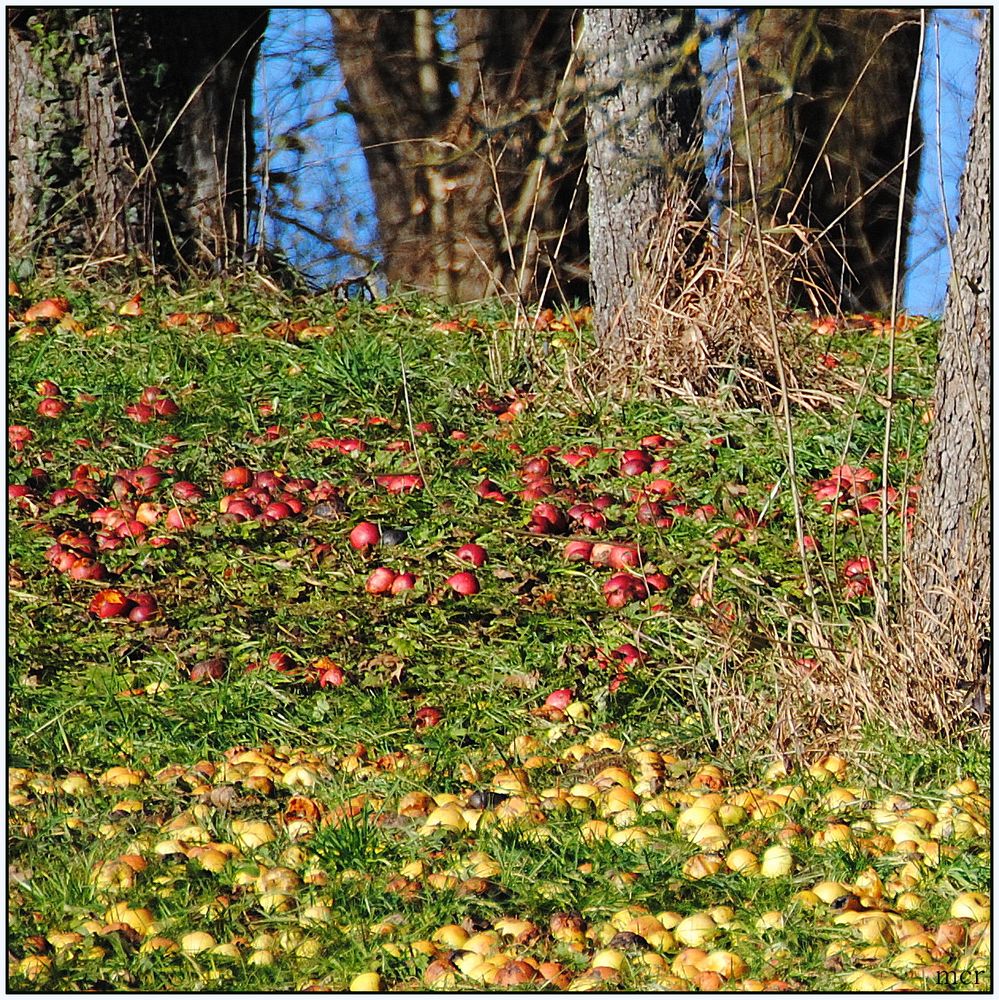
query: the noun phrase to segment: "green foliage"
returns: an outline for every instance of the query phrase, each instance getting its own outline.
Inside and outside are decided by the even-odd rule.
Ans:
[[[929,747],[897,741],[875,724],[845,751],[849,769],[836,783],[859,789],[856,806],[828,802],[829,781],[806,770],[815,755],[792,753],[790,774],[766,777],[760,751],[780,708],[776,663],[812,652],[789,626],[788,607],[804,603],[779,432],[768,415],[707,405],[643,403],[598,411],[544,385],[516,420],[499,420],[489,406],[511,388],[490,378],[495,311],[451,325],[430,302],[402,299],[393,311],[321,297],[263,297],[253,284],[146,289],[141,317],[117,316],[121,291],[65,284],[73,317],[15,337],[10,353],[10,424],[31,427],[36,437],[11,455],[14,483],[49,477],[10,518],[9,757],[13,780],[11,942],[16,982],[26,988],[298,989],[315,980],[342,990],[359,971],[379,971],[389,987],[419,988],[431,957],[408,946],[454,923],[483,928],[512,915],[534,921],[539,936],[503,945],[519,955],[556,959],[574,976],[615,932],[606,922],[626,905],[687,915],[725,905],[737,912],[712,945],[749,957],[751,976],[789,978],[809,989],[843,988],[845,975],[828,966],[825,948],[850,932],[794,895],[822,879],[891,878],[907,857],[862,845],[871,808],[892,792],[930,809],[953,800],[952,783],[971,776],[987,788],[990,760],[983,744]],[[100,554],[113,581],[74,580],[50,566],[44,553],[64,530],[95,531],[87,509],[47,502],[86,463],[106,496],[118,470],[142,466],[167,433],[177,436],[153,500],[172,506],[171,484],[190,479],[205,490],[197,524],[160,549],[140,540]],[[565,538],[526,531],[533,505],[518,498],[524,461],[548,448],[558,484],[588,497],[606,490],[616,501],[604,538],[639,543],[645,558],[672,578],[655,600],[609,609],[600,591],[608,572],[561,558]],[[793,822],[803,827],[792,874],[768,881],[724,871],[693,880],[685,868],[700,849],[675,829],[680,808],[707,790],[696,778],[706,761],[724,769],[723,792],[800,785],[802,797],[733,827],[732,840],[760,852]],[[838,464],[871,465],[883,431],[881,408],[863,392],[842,409],[795,413],[803,491]],[[634,750],[662,754],[658,806],[632,818],[648,837],[631,845],[582,833],[590,819],[621,827],[601,804],[545,805],[539,792],[585,786],[609,767],[635,771]],[[299,516],[269,524],[220,518],[220,472],[236,464],[333,483],[345,509],[311,503]],[[870,514],[838,522],[808,495],[804,515],[828,581],[815,596],[831,627],[844,630],[871,611],[870,598],[843,599],[841,565],[869,550]],[[653,477],[618,475],[619,454],[650,433],[670,438],[668,476],[689,508],[712,503],[719,513],[706,524],[680,513],[667,530],[636,522],[629,490]],[[890,482],[911,480],[926,436],[920,404],[930,392],[933,330],[923,326],[898,338],[899,384],[914,400],[896,414]],[[924,868],[918,919],[939,924],[957,893],[986,886],[989,860],[976,841],[941,832],[938,864]],[[233,944],[239,957],[157,951],[106,925],[114,902],[152,909],[159,933],[175,941],[194,929]],[[876,386],[884,342],[857,330],[815,341],[814,352],[838,355],[849,378]],[[108,585],[155,594],[162,615],[142,624],[87,613],[92,595]],[[475,539],[489,551],[477,595],[460,599],[446,588],[459,544]],[[123,411],[148,386],[159,386],[179,403],[175,419],[136,424]],[[89,928],[37,981],[27,976],[41,934]],[[594,931],[582,954],[550,938],[550,918],[579,908]],[[366,594],[363,583],[377,564],[418,574],[416,589],[390,598]],[[362,554],[346,538],[360,519],[400,530],[402,540]],[[427,824],[432,809],[455,800],[467,810],[473,792],[492,795],[466,827]],[[729,548],[712,548],[714,531],[734,526],[741,507],[767,511],[764,523]],[[238,318],[242,333],[225,335],[164,321],[174,312]],[[413,494],[388,494],[374,477],[414,468],[417,455],[427,487]],[[70,407],[55,420],[38,417],[37,382],[54,380]],[[859,847],[823,846],[814,839],[830,819],[854,824]],[[101,864],[138,854],[147,866],[108,887]],[[363,437],[368,449],[353,455],[309,447],[316,437]],[[547,694],[570,687],[577,715],[538,713]],[[646,989],[655,977],[633,954],[620,977],[625,988]],[[737,680],[752,711],[719,713],[720,693]],[[522,807],[496,777],[521,767],[529,780]],[[215,683],[192,683],[191,667],[217,657],[227,669]],[[213,867],[199,859],[202,841],[243,846]],[[276,323],[304,318],[311,324],[297,343],[273,338]],[[488,475],[511,497],[505,505],[478,498],[472,488]],[[619,672],[610,650],[633,642],[646,656]],[[240,823],[269,822],[274,839],[240,842]],[[124,766],[145,774],[139,785],[115,786],[107,769]],[[583,468],[555,457],[586,443],[597,452]],[[318,685],[317,671],[332,662],[344,668],[345,683]],[[263,894],[267,874],[288,884],[287,901]],[[85,795],[61,784],[76,771],[92,779]],[[400,806],[409,793],[434,796],[409,816]],[[776,910],[786,926],[761,930],[756,921]],[[710,578],[711,601],[695,601]]]

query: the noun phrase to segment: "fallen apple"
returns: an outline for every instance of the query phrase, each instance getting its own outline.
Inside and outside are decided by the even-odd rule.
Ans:
[[[444,714],[442,710],[435,706],[423,706],[414,713],[412,723],[414,730],[418,731],[436,726],[442,721]]]
[[[331,687],[338,687],[343,685],[346,678],[343,669],[339,666],[334,664],[321,671],[318,677],[318,683],[322,688]]]
[[[56,419],[62,415],[68,407],[67,403],[61,399],[51,396],[45,396],[37,405],[36,411],[38,415],[50,419]]]
[[[567,542],[564,551],[564,558],[568,561],[591,561],[592,552],[594,547],[592,543],[582,540],[574,540]]]
[[[477,579],[474,573],[465,571],[454,574],[445,581],[449,587],[462,596],[470,596],[479,593],[480,587]]]
[[[381,538],[381,532],[379,526],[367,521],[362,521],[355,526],[350,533],[349,537],[349,541],[352,547],[358,550],[364,550],[370,547],[378,544]]]
[[[414,574],[407,572],[397,574],[392,583],[390,589],[391,594],[395,595],[414,588],[416,583],[416,578]]]
[[[221,474],[220,479],[221,484],[227,489],[231,490],[244,488],[250,484],[253,478],[251,471],[247,468],[242,466],[236,466],[226,470]]]
[[[487,551],[481,546],[474,543],[466,543],[459,548],[456,552],[456,557],[460,560],[468,562],[479,569],[487,560]]]
[[[564,710],[573,699],[573,692],[571,688],[563,688],[552,691],[546,698],[544,704],[548,707]]]
[[[104,619],[127,615],[133,604],[125,594],[116,589],[106,589],[95,594],[89,605],[90,612],[99,618]]]
[[[214,657],[197,663],[190,668],[189,677],[192,682],[213,682],[222,679],[225,673],[226,667],[225,661],[219,657]]]
[[[369,576],[365,584],[365,588],[368,593],[375,595],[383,594],[389,592],[395,580],[397,575],[392,569],[385,567],[377,567]]]
[[[44,397],[53,397],[61,395],[61,389],[53,380],[45,379],[38,382],[35,387],[38,394]]]

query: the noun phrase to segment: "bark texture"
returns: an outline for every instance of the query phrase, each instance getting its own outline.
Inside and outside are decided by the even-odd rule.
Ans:
[[[369,8],[330,9],[337,55],[368,167],[374,196],[387,278],[394,283],[431,292],[453,301],[467,301],[509,291],[531,299],[540,292],[552,257],[561,291],[570,296],[583,285],[579,278],[585,247],[582,122],[572,112],[572,75],[562,85],[572,59],[573,10],[558,8],[461,8],[454,13],[455,51],[444,52],[431,11]]]
[[[920,45],[919,12],[915,9],[767,8],[750,14],[741,51],[746,110],[736,87],[732,132],[733,150],[728,171],[731,233],[739,239],[752,215],[749,163],[755,172],[761,223],[765,226],[796,226],[824,236],[817,240],[787,235],[782,241],[795,253],[803,251],[807,265],[798,269],[799,279],[822,274],[836,304],[849,311],[889,309],[891,302],[892,277],[909,108]],[[917,114],[912,127],[906,181],[900,262],[905,267],[907,239],[919,173],[919,149],[922,139]],[[797,285],[799,303],[809,302],[802,280]]]
[[[693,8],[587,8],[584,31],[586,95],[587,164],[589,189],[590,285],[595,330],[601,352],[609,356],[625,352],[635,334],[641,269],[670,189],[687,187],[686,194],[696,196],[689,186],[700,171],[700,161],[691,162],[691,153],[699,144],[700,93],[697,84],[697,32]]]
[[[52,8],[9,11],[7,44],[14,82],[8,126],[11,157],[7,183],[11,242],[25,256],[72,253],[119,258],[139,254],[151,262],[173,265],[182,260],[225,261],[241,250],[248,195],[247,174],[253,162],[251,101],[255,59],[267,16],[261,9]]]
[[[7,117],[8,165],[8,228],[12,236],[27,234],[35,217],[42,212],[45,137],[35,125],[44,121],[46,101],[56,97],[56,86],[46,79],[32,48],[31,37],[26,30],[27,12],[7,10],[8,113]]]
[[[909,556],[916,585],[910,613],[916,627],[942,639],[966,675],[972,700],[980,715],[985,713],[985,681],[991,662],[991,392],[991,204],[991,14],[986,12],[977,73],[977,90],[965,171],[961,183],[958,231],[953,246],[954,260],[939,345],[939,364],[935,396],[936,412],[922,475],[919,504],[921,515]]]

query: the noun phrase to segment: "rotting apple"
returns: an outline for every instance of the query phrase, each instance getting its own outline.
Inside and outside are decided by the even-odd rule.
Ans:
[[[37,415],[50,419],[56,419],[60,417],[68,407],[67,403],[61,399],[51,396],[47,396],[40,400],[36,408]]]
[[[97,592],[92,599],[89,605],[90,612],[99,618],[104,619],[127,615],[134,603],[121,591],[111,588]]]
[[[344,685],[346,678],[345,673],[339,665],[334,664],[327,667],[320,672],[318,676],[318,682],[321,688],[332,687],[338,687]]]
[[[183,503],[194,503],[202,501],[205,496],[204,491],[195,484],[189,481],[183,480],[174,483],[171,489],[172,494],[177,501]]]
[[[564,551],[564,558],[568,561],[591,561],[592,552],[594,547],[592,543],[582,540],[578,540],[574,539],[567,542]]]
[[[483,547],[475,543],[467,543],[458,548],[455,554],[458,559],[464,561],[471,563],[474,567],[478,568],[482,567],[487,560],[487,552]]]
[[[544,704],[546,707],[564,710],[573,699],[573,691],[570,687],[553,690],[546,698]]]
[[[207,682],[214,682],[222,679],[226,671],[225,661],[219,657],[214,657],[194,664],[189,670],[189,679],[194,683]]]
[[[435,706],[423,706],[414,712],[412,723],[414,730],[418,731],[436,726],[442,721],[444,714],[440,708]]]
[[[136,623],[140,623],[158,617],[159,611],[156,599],[150,594],[143,592],[138,592],[127,595],[134,605],[129,611],[128,616],[129,620]]]

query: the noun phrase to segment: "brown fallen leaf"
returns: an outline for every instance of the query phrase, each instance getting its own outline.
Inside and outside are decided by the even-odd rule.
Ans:
[[[530,672],[516,672],[505,675],[502,679],[503,684],[519,690],[533,690],[537,688],[540,682],[540,674],[536,671]]]

